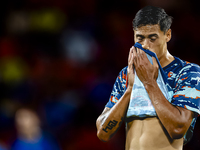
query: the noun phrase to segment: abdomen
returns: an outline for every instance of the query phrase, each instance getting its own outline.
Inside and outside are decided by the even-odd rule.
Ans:
[[[181,139],[176,140],[172,140],[169,136],[167,132],[162,125],[157,117],[151,117],[143,119],[135,118],[134,117],[132,121],[126,123],[127,127],[126,128],[126,150],[182,150],[183,142],[183,138]]]

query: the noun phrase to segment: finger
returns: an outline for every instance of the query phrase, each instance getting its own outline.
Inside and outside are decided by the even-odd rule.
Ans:
[[[139,54],[141,58],[142,59],[143,59],[145,52],[144,51],[140,49]]]
[[[141,58],[142,60],[141,56],[141,52],[142,50],[138,48],[137,51],[137,62],[138,64],[142,61]]]
[[[154,67],[158,68],[158,64],[156,58],[154,57],[152,57],[153,65]]]
[[[128,59],[129,62],[132,56],[133,50],[133,45],[130,49]]]
[[[142,50],[140,50],[140,56],[143,62],[144,61],[149,61],[149,60],[146,53]]]
[[[138,48],[133,47],[133,63],[135,67],[137,64],[137,56],[138,58],[137,53],[136,49]]]
[[[128,72],[131,71],[135,70],[134,69],[133,60],[133,47],[131,47],[130,50],[129,55],[128,68]]]
[[[144,51],[140,49],[138,49],[138,55],[139,59],[143,59]]]
[[[158,76],[158,72],[159,68],[158,63],[155,57],[152,58],[153,62],[153,67],[154,67],[156,72],[155,72],[154,76],[156,80]]]

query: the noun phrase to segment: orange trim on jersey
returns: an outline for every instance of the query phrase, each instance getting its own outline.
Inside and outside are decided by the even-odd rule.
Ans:
[[[188,78],[189,77],[184,77],[186,78],[181,79],[182,81]]]
[[[182,96],[186,98],[197,99],[199,99],[200,97],[197,96],[196,98],[189,97],[185,97],[187,96],[181,94],[178,94],[173,96],[175,98]]]
[[[191,88],[191,86],[183,86],[180,88],[182,88],[186,87]],[[196,90],[197,90],[197,89],[196,88]]]
[[[122,72],[122,73],[122,79],[126,80],[127,79],[127,75],[123,73],[125,72]]]
[[[174,73],[170,71],[168,74],[169,79],[173,74]]]
[[[111,96],[110,101],[114,103],[117,103],[113,101],[113,99],[114,97],[117,101],[118,99],[118,98],[113,96]]]

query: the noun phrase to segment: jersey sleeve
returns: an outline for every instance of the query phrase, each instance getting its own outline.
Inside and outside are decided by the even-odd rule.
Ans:
[[[200,114],[200,109],[199,111],[200,103],[200,68],[198,65],[194,64],[189,64],[184,67],[183,67],[177,76],[175,82],[175,88],[174,95],[173,95],[171,103],[174,105],[185,108],[194,112],[198,114]]]
[[[124,93],[127,87],[127,81],[128,83],[127,76],[127,67],[126,67],[122,69],[117,77],[112,90],[108,103],[107,102],[106,107],[112,108],[118,101]]]

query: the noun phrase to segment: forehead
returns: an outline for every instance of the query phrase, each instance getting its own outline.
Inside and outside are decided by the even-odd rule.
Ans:
[[[134,31],[135,35],[139,34],[140,35],[146,35],[155,34],[159,34],[164,33],[160,30],[160,26],[157,24],[155,25],[148,25],[142,26],[138,28],[137,27]]]

